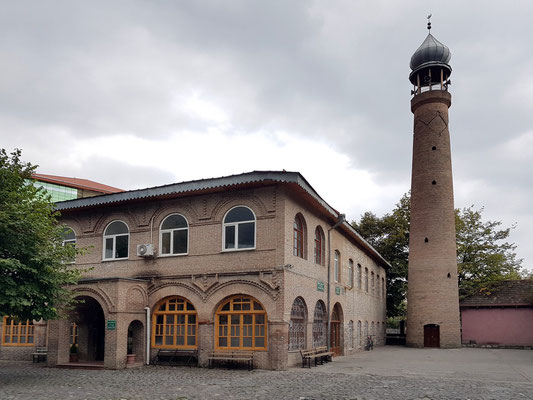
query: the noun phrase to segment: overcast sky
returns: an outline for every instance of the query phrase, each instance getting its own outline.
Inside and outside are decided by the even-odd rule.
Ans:
[[[530,151],[533,146],[533,2],[443,1],[138,1],[0,1],[0,148],[22,148],[24,159],[40,166],[37,172],[90,179],[126,190],[257,170],[299,170],[325,200],[353,221],[367,210],[380,215],[391,210],[410,185],[413,122],[410,107],[409,59],[427,35],[426,16],[432,12],[433,35],[451,49],[452,74],[450,124],[456,207],[485,207],[484,218],[503,221],[504,226],[517,225],[511,236],[526,267],[533,270],[533,158]]]

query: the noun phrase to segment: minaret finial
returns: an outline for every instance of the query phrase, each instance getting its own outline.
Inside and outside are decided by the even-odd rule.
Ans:
[[[427,28],[430,32],[431,28],[431,22],[430,20],[432,16],[432,14],[429,14],[427,17],[428,21],[427,26]]]

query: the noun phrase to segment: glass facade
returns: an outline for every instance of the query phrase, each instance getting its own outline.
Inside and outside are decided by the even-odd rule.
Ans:
[[[45,189],[47,193],[51,195],[51,199],[53,202],[57,202],[75,199],[78,198],[78,190],[75,188],[68,187],[40,181],[35,181],[34,184],[37,187],[41,187]]]

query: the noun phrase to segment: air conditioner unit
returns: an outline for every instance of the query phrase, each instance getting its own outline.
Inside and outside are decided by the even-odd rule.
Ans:
[[[137,245],[137,256],[144,257],[150,257],[154,256],[154,248],[153,244],[140,244],[142,245]]]

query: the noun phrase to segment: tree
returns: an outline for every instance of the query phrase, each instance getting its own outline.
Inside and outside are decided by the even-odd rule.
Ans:
[[[387,312],[388,316],[403,316],[406,312],[406,307],[405,300],[407,288],[407,275],[409,244],[409,221],[410,217],[409,208],[410,197],[407,193],[400,200],[393,211],[380,218],[370,212],[363,214],[359,222],[352,222],[353,227],[391,264],[391,268],[387,273],[386,277],[387,287]]]
[[[515,251],[516,245],[507,241],[511,231],[514,227],[499,229],[502,223],[498,221],[482,221],[483,208],[476,210],[471,206],[466,208],[455,210],[459,290],[462,297],[488,289],[494,284],[502,280],[511,279],[520,279],[522,260],[517,258]],[[394,209],[380,218],[369,212],[362,215],[359,222],[351,222],[354,227],[383,257],[389,261],[392,267],[387,275],[387,312],[390,317],[401,316],[405,315],[405,300],[407,285],[407,279],[410,208],[410,194],[406,193]]]
[[[507,241],[511,231],[515,226],[507,228],[499,228],[503,224],[499,221],[482,221],[483,208],[476,210],[471,206],[462,210],[456,209],[455,219],[456,227],[458,274],[460,293],[462,297],[467,296],[488,288],[502,280],[521,279],[521,267],[522,259],[518,259],[515,251],[517,246]]]
[[[72,301],[72,295],[66,286],[77,283],[81,272],[71,266],[70,262],[79,251],[72,246],[62,246],[65,227],[57,222],[59,213],[54,210],[54,205],[44,190],[33,185],[31,175],[37,167],[21,160],[21,151],[17,149],[8,155],[5,149],[0,149],[0,315],[7,315],[23,320],[53,319],[59,317],[59,310],[69,305]]]

